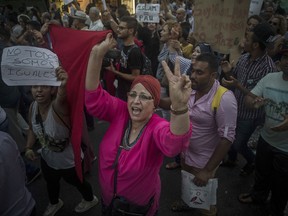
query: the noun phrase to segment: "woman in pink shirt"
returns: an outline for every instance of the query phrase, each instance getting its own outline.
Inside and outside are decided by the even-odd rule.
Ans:
[[[94,46],[91,51],[87,68],[85,101],[88,112],[97,118],[105,120],[110,123],[109,127],[101,142],[99,149],[99,181],[101,189],[103,208],[102,215],[119,215],[119,211],[126,212],[124,215],[133,215],[130,213],[141,215],[156,215],[159,205],[159,201],[161,186],[159,172],[164,156],[173,157],[188,146],[191,133],[191,127],[189,119],[187,103],[191,93],[191,83],[188,77],[184,75],[180,76],[179,63],[176,64],[174,76],[165,62],[162,63],[169,81],[170,95],[172,103],[171,108],[171,119],[170,123],[158,116],[154,112],[159,103],[160,97],[160,84],[154,77],[147,75],[140,75],[136,77],[130,76],[132,83],[127,102],[121,100],[110,95],[106,91],[102,89],[99,80],[103,57],[108,50],[116,46],[116,42],[110,32],[103,42]]]

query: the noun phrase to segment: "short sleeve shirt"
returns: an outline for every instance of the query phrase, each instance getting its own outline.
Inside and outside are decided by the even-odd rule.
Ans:
[[[288,131],[276,132],[270,128],[280,124],[285,120],[282,114],[288,115],[288,81],[283,80],[283,72],[277,72],[275,73],[271,73],[262,78],[259,82],[251,92],[256,95],[264,98],[269,100],[265,106],[265,123],[261,135],[265,141],[276,148],[288,153]]]

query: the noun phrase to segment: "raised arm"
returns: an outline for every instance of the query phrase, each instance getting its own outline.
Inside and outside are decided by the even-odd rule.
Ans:
[[[92,49],[89,57],[86,75],[85,86],[86,90],[94,90],[98,88],[100,81],[100,75],[102,64],[103,59],[108,50],[116,46],[116,40],[113,38],[112,33],[108,33],[105,40],[99,44],[96,44]]]
[[[180,75],[180,64],[177,58],[175,64],[174,75],[170,70],[166,62],[162,60],[162,65],[164,69],[166,75],[169,82],[169,90],[171,102],[171,106],[170,108],[171,112],[170,127],[171,132],[176,135],[180,135],[184,134],[188,132],[190,127],[190,122],[188,110],[188,101],[192,91],[191,86],[191,81],[187,75]]]

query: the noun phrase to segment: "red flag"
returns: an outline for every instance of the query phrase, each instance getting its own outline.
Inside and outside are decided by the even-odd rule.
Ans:
[[[83,122],[84,95],[85,83],[85,78],[89,55],[91,50],[94,45],[104,40],[109,31],[84,31],[61,27],[62,26],[50,25],[49,30],[53,50],[57,55],[62,66],[67,72],[69,76],[67,87],[67,98],[70,106],[72,131],[71,132],[71,142],[73,146],[75,161],[76,172],[81,181],[83,180],[81,164],[81,141]]]

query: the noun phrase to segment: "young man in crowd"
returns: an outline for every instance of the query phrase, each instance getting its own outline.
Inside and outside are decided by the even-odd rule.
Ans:
[[[138,21],[134,18],[129,16],[125,16],[121,18],[121,19],[117,29],[117,35],[119,39],[122,39],[123,43],[123,47],[119,47],[121,51],[121,56],[122,56],[119,69],[116,69],[111,63],[109,70],[113,72],[117,76],[118,84],[116,92],[116,96],[125,101],[127,101],[127,93],[130,89],[131,84],[134,79],[140,74],[143,61],[142,55],[141,51],[139,47],[135,46],[134,38],[137,31],[137,27]]]
[[[268,56],[266,48],[269,44],[269,40],[274,36],[274,32],[269,24],[263,23],[258,25],[250,32],[248,32],[245,40],[244,49],[246,53],[242,55],[234,68],[231,67],[228,62],[222,62],[221,66],[225,76],[222,80],[222,84],[227,87],[234,88],[234,93],[237,100],[238,107],[237,124],[235,140],[228,154],[228,160],[224,162],[223,166],[236,166],[237,153],[240,153],[246,161],[246,165],[241,170],[240,176],[246,176],[251,174],[254,170],[255,155],[247,145],[248,140],[258,125],[263,123],[264,109],[252,110],[247,108],[244,103],[244,96],[257,84],[259,80],[272,71],[277,71],[276,67],[272,59]]]
[[[256,156],[255,179],[254,185],[252,190],[250,193],[240,194],[239,201],[243,203],[265,203],[271,190],[270,207],[270,212],[269,216],[283,216],[288,199],[288,108],[288,41],[286,41],[281,52],[280,66],[283,71],[272,73],[270,73],[260,80],[258,84],[250,91],[255,95],[247,95],[245,98],[245,104],[250,108],[258,109],[264,106],[265,110],[265,122],[258,143]]]
[[[190,119],[193,124],[193,130],[188,149],[181,154],[181,168],[195,176],[193,181],[199,187],[207,185],[209,179],[214,178],[215,174],[220,163],[227,153],[231,144],[234,140],[237,114],[237,105],[236,100],[232,92],[222,87],[217,79],[218,64],[217,57],[210,53],[203,53],[197,57],[192,70],[190,78],[192,83],[192,92],[188,104]],[[190,208],[182,201],[176,201],[171,205],[171,210],[177,212],[187,210]],[[197,213],[202,216],[211,215],[216,216],[217,212],[216,206],[210,206],[210,210],[199,209]],[[220,99],[219,107],[212,108],[212,102],[219,88],[225,89]],[[164,105],[168,108],[169,106],[169,101],[167,100]]]

